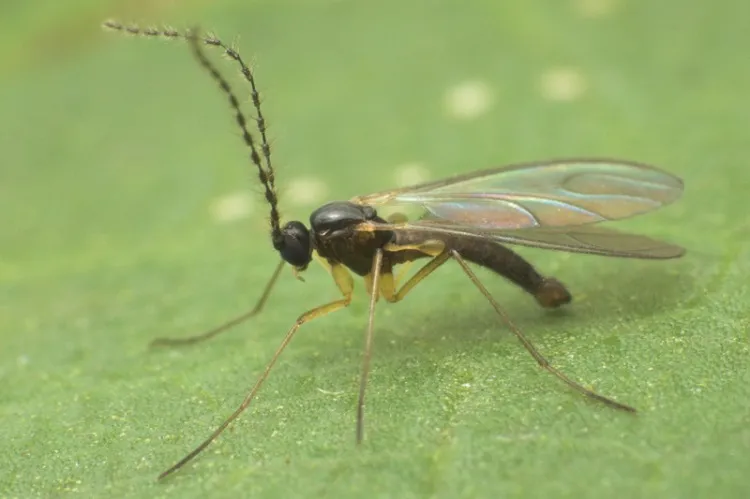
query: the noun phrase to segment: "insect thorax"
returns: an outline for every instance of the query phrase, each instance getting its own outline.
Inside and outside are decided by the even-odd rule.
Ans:
[[[331,263],[341,263],[357,274],[362,276],[366,275],[371,271],[373,258],[377,249],[381,248],[393,238],[392,233],[387,231],[367,231],[357,230],[358,226],[369,221],[384,223],[373,208],[369,206],[358,205],[350,202],[332,202],[319,208],[311,214],[310,220],[314,247],[320,256],[326,259]]]

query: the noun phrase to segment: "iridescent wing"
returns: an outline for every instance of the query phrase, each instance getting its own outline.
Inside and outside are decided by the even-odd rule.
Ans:
[[[425,217],[440,219],[484,229],[517,229],[529,227],[582,225],[590,223],[621,219],[656,209],[676,200],[682,194],[683,184],[679,178],[647,165],[602,159],[574,159],[514,165],[476,172],[405,188],[353,198],[354,203],[375,206],[393,205],[397,206],[420,205],[424,210]]]
[[[481,171],[400,189],[354,198],[352,202],[374,206],[402,209],[416,208],[421,212],[416,220],[402,223],[382,224],[364,224],[362,230],[407,230],[489,238],[506,243],[593,254],[639,258],[673,258],[684,254],[683,248],[641,236],[587,225],[598,222],[621,219],[653,210],[677,200],[684,186],[679,178],[647,165],[602,159],[576,159],[516,165]]]

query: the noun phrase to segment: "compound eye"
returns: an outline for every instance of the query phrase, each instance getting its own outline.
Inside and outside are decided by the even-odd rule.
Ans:
[[[275,245],[283,259],[288,263],[298,268],[303,268],[307,266],[311,260],[311,248],[310,235],[308,229],[300,222],[288,222],[282,229],[282,239],[281,244]]]

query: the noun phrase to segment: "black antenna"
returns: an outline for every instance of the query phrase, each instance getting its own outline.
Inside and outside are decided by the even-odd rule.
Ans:
[[[244,142],[250,150],[250,159],[258,170],[259,178],[265,189],[265,197],[271,208],[270,218],[272,241],[276,249],[285,244],[280,225],[280,217],[278,209],[278,198],[275,186],[275,175],[271,161],[271,152],[266,133],[266,123],[262,113],[259,93],[252,72],[236,50],[228,46],[212,34],[201,37],[197,28],[189,30],[184,34],[171,28],[142,28],[136,25],[125,25],[116,21],[108,20],[103,23],[103,27],[128,34],[155,38],[174,39],[186,39],[190,44],[193,54],[200,64],[213,78],[227,97],[235,116],[235,120],[240,128]],[[239,101],[229,83],[208,59],[201,47],[201,43],[207,45],[221,48],[227,57],[239,64],[242,75],[251,87],[251,99],[256,112],[255,122],[261,137],[260,147],[265,163],[264,169],[254,140],[247,128],[247,121],[241,110]]]

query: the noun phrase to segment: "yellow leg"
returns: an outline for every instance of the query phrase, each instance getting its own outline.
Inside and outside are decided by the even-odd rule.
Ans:
[[[272,369],[280,355],[289,343],[299,328],[306,323],[348,306],[351,301],[353,289],[353,280],[346,268],[341,265],[334,265],[331,270],[336,285],[343,294],[343,298],[314,308],[299,316],[295,323],[288,332],[265,369],[252,388],[247,394],[242,402],[228,418],[203,442],[191,452],[178,462],[160,475],[159,480],[176,471],[194,458],[216,439],[251,403]]]
[[[430,256],[437,256],[445,250],[445,243],[439,240],[428,240],[421,243],[412,245],[398,245],[391,243],[385,245],[383,250],[394,252],[408,250],[415,250]]]
[[[413,264],[412,260],[401,265],[401,268],[399,268],[397,273],[394,274],[393,278],[394,284],[394,288],[398,288],[401,281]]]
[[[321,257],[316,253],[314,252],[313,257],[314,255],[315,260],[323,267],[325,268],[327,272],[331,273],[332,269],[331,264],[326,260]]]
[[[445,245],[439,241],[428,241],[423,244],[406,246],[387,245],[385,249],[389,251],[416,250],[435,257],[426,264],[415,274],[396,292],[397,281],[392,274],[383,274],[380,285],[380,291],[386,300],[392,303],[400,301],[418,284],[443,264],[450,258],[450,254],[445,249]]]

